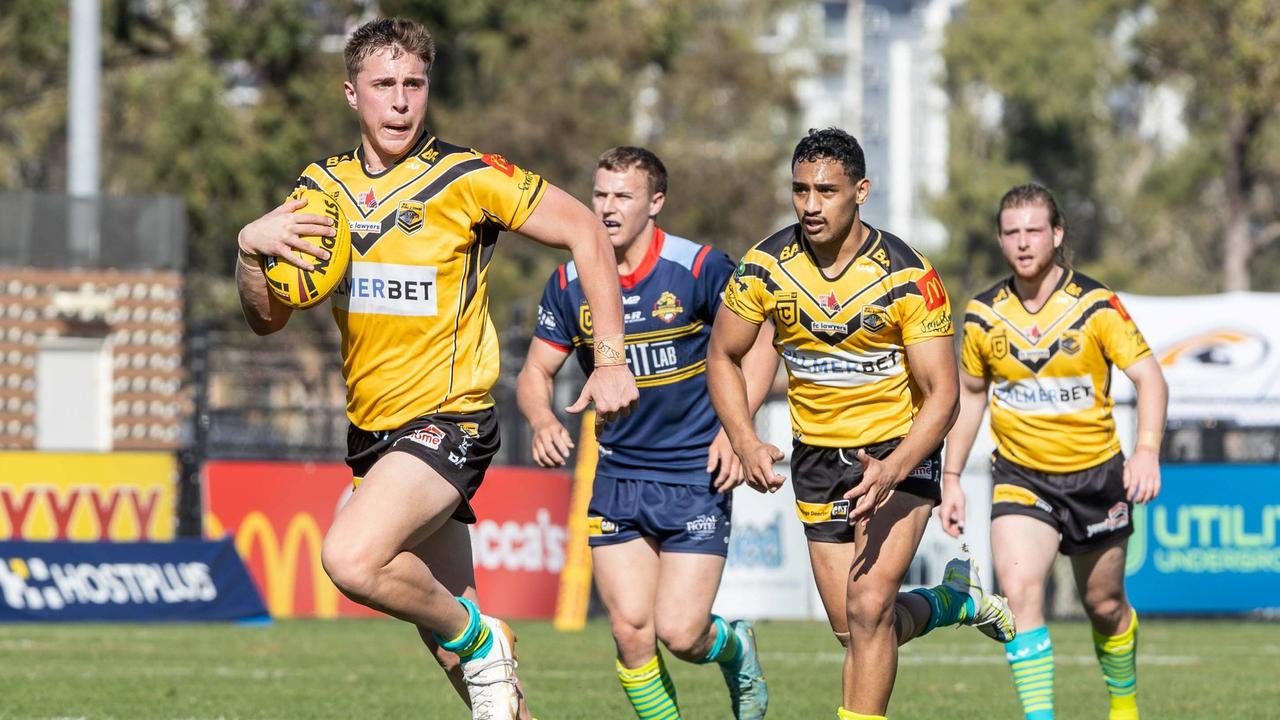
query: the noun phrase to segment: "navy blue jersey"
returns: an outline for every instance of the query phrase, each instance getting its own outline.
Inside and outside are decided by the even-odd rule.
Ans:
[[[639,403],[629,416],[606,425],[599,440],[600,450],[598,472],[621,478],[699,485],[710,482],[706,467],[709,446],[720,427],[708,395],[705,377],[707,347],[712,323],[735,267],[724,252],[657,230],[644,259],[634,273],[621,277],[627,362],[639,389]],[[536,337],[564,350],[573,352],[586,375],[593,370],[592,318],[573,262],[559,266],[547,283],[539,309]]]

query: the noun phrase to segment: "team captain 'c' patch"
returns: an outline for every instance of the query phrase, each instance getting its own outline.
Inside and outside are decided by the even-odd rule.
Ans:
[[[847,522],[850,508],[850,501],[844,499],[827,503],[813,503],[796,500],[797,515],[803,524],[816,524],[830,522]]]

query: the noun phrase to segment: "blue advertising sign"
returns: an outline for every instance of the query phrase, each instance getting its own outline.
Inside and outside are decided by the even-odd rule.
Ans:
[[[1247,612],[1280,605],[1280,488],[1280,465],[1216,465],[1162,465],[1162,490],[1157,500],[1134,509],[1135,532],[1130,541],[1126,568],[1128,596],[1139,612],[1198,613]]]
[[[269,619],[268,613],[230,538],[216,541],[188,540],[156,543],[0,542],[0,621],[200,621]]]

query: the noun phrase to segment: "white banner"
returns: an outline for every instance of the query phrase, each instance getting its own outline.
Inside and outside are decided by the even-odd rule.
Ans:
[[[1170,420],[1221,419],[1248,425],[1280,424],[1280,293],[1237,293],[1186,297],[1159,297],[1121,294],[1122,301],[1161,364],[1170,390]],[[1113,394],[1118,403],[1134,399],[1133,386],[1123,374],[1115,371]]]

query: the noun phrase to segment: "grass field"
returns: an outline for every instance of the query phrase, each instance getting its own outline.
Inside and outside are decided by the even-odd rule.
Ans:
[[[467,713],[408,627],[390,620],[282,621],[266,627],[120,625],[0,626],[0,718],[468,718]],[[1143,621],[1140,651],[1140,699],[1143,719],[1245,719],[1280,718],[1280,624],[1230,621],[1176,622],[1151,619]],[[1020,717],[1000,648],[972,630],[941,630],[905,648],[890,716],[899,720],[937,717],[952,720]],[[534,713],[542,720],[581,718],[625,720],[633,716],[613,675],[613,651],[606,624],[593,621],[584,633],[556,634],[547,623],[517,623],[522,674]],[[825,626],[815,623],[765,622],[757,627],[771,692],[771,718],[828,720],[839,702],[840,652]],[[1106,718],[1106,694],[1092,653],[1087,625],[1061,622],[1052,626],[1057,662],[1058,718]],[[675,662],[671,664],[685,720],[728,718],[726,692],[716,669]]]

